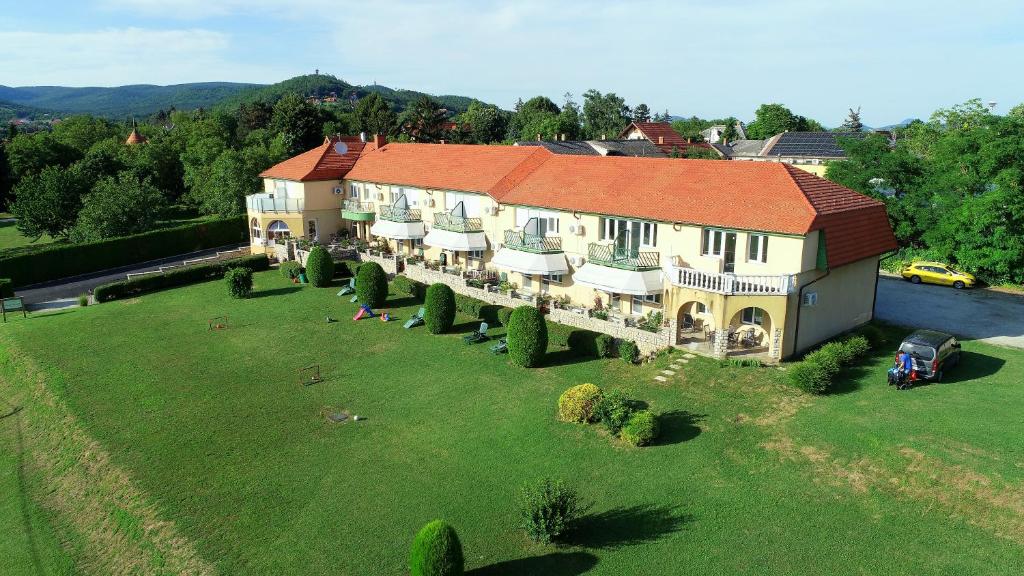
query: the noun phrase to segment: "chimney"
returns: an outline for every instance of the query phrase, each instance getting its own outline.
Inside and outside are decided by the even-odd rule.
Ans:
[[[537,141],[541,141],[542,139],[541,134],[539,133],[536,134],[536,139]]]
[[[446,143],[444,139],[440,139],[442,140],[439,140],[439,143],[443,145],[444,144]]]
[[[687,140],[687,144],[691,144],[692,142],[692,137],[688,137]]]
[[[366,143],[368,139],[367,133],[365,131],[361,132],[360,132],[359,136],[361,142]]]
[[[660,145],[664,145],[664,138],[663,136],[659,136],[658,139],[658,144]]]
[[[384,146],[387,142],[386,136],[378,134],[374,134],[374,143],[375,147],[380,148]]]
[[[561,136],[561,141],[565,142],[567,138],[567,134],[566,133],[562,133]]]
[[[605,134],[601,134],[600,140],[602,141],[606,140],[606,136]]]
[[[723,138],[722,141],[723,141],[723,145],[725,145],[727,146],[729,141],[728,138]]]

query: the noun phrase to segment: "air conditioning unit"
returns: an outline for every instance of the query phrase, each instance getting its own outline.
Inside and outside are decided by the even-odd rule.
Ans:
[[[340,195],[344,193],[344,191],[343,187],[338,186],[333,188],[333,193],[336,195]]]
[[[570,234],[581,236],[584,235],[584,227],[580,224],[573,224],[569,226],[569,230]]]
[[[808,292],[803,295],[802,301],[802,305],[810,307],[817,306],[818,296],[816,292]]]

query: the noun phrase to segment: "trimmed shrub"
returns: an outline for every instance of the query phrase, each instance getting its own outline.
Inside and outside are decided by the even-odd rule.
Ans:
[[[615,390],[608,393],[604,394],[596,409],[594,416],[598,420],[613,434],[618,434],[634,412],[634,401],[624,392],[620,390]]]
[[[510,316],[506,337],[509,355],[513,363],[525,367],[535,367],[540,365],[548,347],[548,334],[547,325],[542,314],[537,308],[530,306],[522,306],[515,309]]]
[[[455,295],[456,310],[473,318],[480,318],[481,312],[486,303],[478,299],[460,294]]]
[[[492,326],[496,326],[499,324],[498,313],[502,307],[498,305],[483,303],[479,311],[479,318],[487,322]]]
[[[583,329],[575,329],[569,335],[567,341],[569,349],[577,356],[582,357],[600,357],[598,353],[597,339],[600,335],[599,333]]]
[[[79,296],[77,300],[80,307],[84,307],[88,306],[89,300],[89,296],[84,294]]]
[[[146,232],[134,235],[92,242],[74,243],[59,242],[22,249],[7,250],[0,258],[0,270],[11,279],[14,286],[20,286],[102,270],[210,248],[238,244],[248,239],[248,225],[244,216],[219,219],[214,219]]]
[[[535,484],[523,486],[522,493],[521,523],[528,535],[534,542],[549,543],[568,531],[576,520],[584,514],[588,507],[582,503],[576,492],[561,481],[544,478]]]
[[[657,416],[647,410],[640,410],[633,413],[621,430],[620,434],[620,438],[624,441],[634,446],[643,446],[648,444],[656,438],[659,432]]]
[[[251,295],[253,283],[253,271],[244,267],[235,267],[227,270],[224,275],[228,288],[229,295],[235,298],[247,298]]]
[[[602,390],[597,386],[588,382],[567,389],[558,399],[558,419],[565,422],[588,423],[595,420],[595,413],[602,397]]]
[[[821,394],[827,391],[831,385],[832,379],[835,375],[828,367],[813,361],[804,360],[789,367],[788,375],[792,384],[808,393]]]
[[[110,283],[96,287],[93,292],[95,301],[99,303],[151,291],[196,283],[223,277],[226,271],[231,268],[243,267],[253,271],[261,271],[269,268],[269,261],[265,253],[217,262],[172,269],[165,273],[141,276],[128,280]]]
[[[620,357],[628,364],[636,364],[639,357],[639,350],[637,346],[633,341],[623,340],[620,344],[618,349]]]
[[[615,351],[615,338],[607,334],[598,334],[596,341],[596,354],[598,358],[605,358],[612,357]]]
[[[862,326],[855,331],[857,335],[862,336],[866,339],[871,349],[878,349],[885,345],[887,339],[885,334],[881,328],[874,324],[869,323]]]
[[[427,286],[419,281],[412,280],[405,276],[401,275],[396,275],[393,279],[391,284],[396,293],[406,294],[419,300],[423,300],[425,296]]]
[[[382,267],[375,262],[366,262],[359,266],[356,276],[356,293],[358,301],[373,308],[383,307],[388,295],[388,281],[387,276]]]
[[[502,307],[497,311],[497,318],[501,325],[507,327],[509,322],[510,317],[514,308]]]
[[[306,272],[307,278],[312,285],[316,287],[325,287],[329,286],[334,276],[335,268],[334,262],[329,252],[323,246],[317,245],[311,250],[306,262]]]
[[[287,279],[293,279],[297,277],[301,268],[299,262],[293,260],[282,262],[279,266],[279,271],[282,276]]]
[[[453,527],[442,520],[434,520],[424,526],[416,535],[411,546],[409,562],[409,568],[411,576],[462,576],[464,572],[464,558],[461,544],[457,534]]]
[[[865,336],[851,336],[844,340],[829,342],[805,356],[803,361],[791,366],[789,370],[789,377],[792,384],[808,393],[823,394],[832,389],[836,378],[844,367],[852,365],[871,349]]]
[[[436,283],[429,286],[426,291],[424,323],[431,334],[441,334],[450,330],[454,323],[456,311],[455,293],[448,285]]]
[[[14,297],[13,284],[11,279],[7,278],[0,278],[0,298]]]

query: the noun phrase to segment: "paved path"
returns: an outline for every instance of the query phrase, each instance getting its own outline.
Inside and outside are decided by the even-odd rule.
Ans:
[[[929,328],[951,333],[964,338],[984,340],[989,343],[1020,348],[1024,348],[1024,296],[983,289],[956,290],[949,287],[922,284],[916,285],[898,278],[883,276],[879,278],[876,307],[876,318],[887,322],[919,328]]]
[[[24,299],[30,310],[56,308],[77,305],[77,297],[102,284],[126,279],[126,273],[132,273],[156,270],[163,266],[180,264],[184,261],[213,256],[219,251],[231,250],[240,246],[228,246],[190,253],[108,270],[26,286],[15,290],[17,295]],[[245,243],[242,247],[248,247]]]

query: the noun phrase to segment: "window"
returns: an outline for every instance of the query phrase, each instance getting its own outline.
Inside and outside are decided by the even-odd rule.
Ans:
[[[641,247],[657,247],[657,223],[609,218],[601,218],[599,229],[599,239],[608,241],[623,238],[628,248],[635,250]]]
[[[544,281],[550,283],[552,282],[560,284],[563,283],[563,274],[548,274],[543,277]]]
[[[317,231],[316,220],[308,220],[308,233],[307,235],[309,238],[316,239],[318,238]]]
[[[280,180],[275,180],[275,195],[282,198],[287,196],[287,185],[286,181]]]
[[[760,326],[763,325],[763,315],[764,313],[762,309],[754,307],[749,307],[742,310],[741,315],[741,323],[748,325],[756,325]]]
[[[470,218],[477,218],[481,216],[481,195],[475,194],[452,192],[449,191],[445,193],[445,209],[449,212],[457,208],[460,203],[465,212],[465,217]]]
[[[349,197],[353,199],[359,199],[359,185],[356,183],[349,183]]]
[[[251,221],[251,239],[260,239],[262,234],[261,229],[259,222],[255,217]]]
[[[522,208],[516,208],[516,224],[517,228],[523,229],[531,218],[537,218],[538,234],[542,236],[557,236],[560,230],[559,214],[557,212]]]
[[[418,248],[422,249],[423,245],[423,239],[421,238],[416,238],[418,239],[413,239],[411,240],[413,248]]]
[[[695,308],[695,313],[698,314],[706,314],[707,312],[707,308],[705,304],[700,302],[697,302]]]
[[[290,231],[286,223],[279,220],[275,220],[270,223],[267,230],[268,233],[267,238],[272,240],[275,239],[286,238],[290,236]]]
[[[484,259],[484,250],[472,250],[467,252],[467,257],[477,259]]]
[[[531,289],[533,282],[532,275],[522,274],[522,279],[523,289]]]
[[[701,254],[708,256],[723,256],[724,248],[725,231],[721,230],[705,228],[703,231],[702,245]]]
[[[759,234],[750,234],[748,237],[748,260],[754,262],[767,263],[767,252],[768,236]]]
[[[641,295],[636,295],[632,296],[632,314],[642,314],[645,305],[656,304],[661,304],[662,298],[662,294]]]

